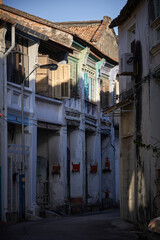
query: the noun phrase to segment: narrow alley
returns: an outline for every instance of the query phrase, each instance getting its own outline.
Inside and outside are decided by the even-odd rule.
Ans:
[[[0,239],[3,240],[7,239],[8,240],[12,239],[13,240],[44,240],[42,239],[49,240],[53,239],[60,240],[90,240],[88,239],[97,240],[107,239],[112,240],[125,240],[152,239],[150,234],[149,236],[137,230],[135,226],[129,223],[121,221],[120,218],[119,210],[116,209],[112,210],[108,210],[104,212],[91,214],[66,217],[60,217],[48,218],[39,220],[29,221],[17,224],[13,224],[0,225]]]

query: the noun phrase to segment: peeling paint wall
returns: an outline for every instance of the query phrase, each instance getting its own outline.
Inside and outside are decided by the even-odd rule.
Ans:
[[[135,41],[135,57],[138,67],[138,71],[136,77],[120,76],[120,93],[130,90],[133,92],[134,100],[131,107],[129,104],[122,108],[121,121],[121,127],[120,160],[120,179],[121,201],[121,215],[123,219],[131,221],[138,224],[141,226],[147,225],[150,219],[157,216],[159,206],[156,211],[155,205],[155,201],[158,207],[159,201],[158,195],[159,184],[157,178],[157,172],[159,159],[152,155],[152,151],[148,151],[139,145],[134,143],[134,140],[147,144],[151,144],[159,147],[158,142],[160,138],[159,125],[160,115],[156,103],[160,101],[159,92],[160,88],[159,83],[152,75],[153,71],[158,64],[157,60],[159,57],[159,50],[155,53],[150,52],[150,50],[154,45],[152,41],[151,42],[153,31],[149,24],[148,5],[148,1],[143,1],[133,13],[127,21],[119,27],[119,57],[121,57],[123,53],[131,52],[131,44],[134,39]],[[128,206],[126,208],[126,202],[128,202]]]

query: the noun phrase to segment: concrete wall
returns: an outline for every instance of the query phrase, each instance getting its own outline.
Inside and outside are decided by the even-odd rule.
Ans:
[[[87,198],[88,204],[99,203],[100,201],[100,190],[101,192],[100,185],[100,181],[101,167],[99,160],[101,159],[100,137],[100,135],[95,133],[87,133],[86,138],[86,160],[87,178]],[[90,170],[92,165],[97,165],[97,172],[93,173],[92,174]]]
[[[148,144],[157,145],[160,138],[159,128],[158,124],[160,119],[156,103],[159,102],[159,93],[160,87],[158,81],[154,79],[151,72],[158,64],[157,60],[158,56],[158,51],[155,56],[150,51],[152,46],[150,41],[151,37],[149,37],[150,29],[148,15],[148,8],[147,1],[143,1],[132,14],[132,16],[119,27],[119,56],[126,52],[131,52],[130,45],[135,38],[135,42],[140,41],[140,46],[138,54],[141,59],[139,63],[138,75],[134,78],[124,76],[120,76],[120,93],[131,88],[134,93],[135,100],[132,106],[129,105],[122,109],[129,111],[121,114],[121,123],[120,168],[121,177],[120,175],[121,205],[121,214],[122,218],[140,224],[146,224],[151,218],[157,214],[154,205],[155,197],[157,202],[157,193],[158,189],[155,180],[157,179],[158,159],[152,155],[152,151],[148,151],[142,147],[134,143],[134,140]],[[137,82],[138,87],[134,86]],[[126,207],[126,202],[129,205]]]
[[[102,35],[100,39],[96,42],[96,46],[103,52],[108,56],[112,58],[113,59],[117,60],[118,58],[118,41],[116,36],[112,29],[109,29],[109,28],[105,30]]]
[[[72,129],[69,131],[68,129],[68,147],[70,151],[70,198],[78,198],[84,201],[84,191],[85,187],[84,178],[85,171],[84,160],[84,132],[80,130],[76,130]],[[78,172],[73,172],[73,164],[80,164],[80,171]]]

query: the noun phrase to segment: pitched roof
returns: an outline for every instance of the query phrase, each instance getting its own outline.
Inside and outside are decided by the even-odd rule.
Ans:
[[[84,22],[85,21],[77,22],[62,22],[64,23],[52,22],[47,20],[33,15],[17,9],[8,6],[3,4],[0,4],[0,19],[9,22],[13,24],[16,23],[23,26],[30,28],[33,30],[35,30],[34,26],[36,26],[36,29],[41,35],[43,38],[46,34],[49,38],[49,39],[55,42],[56,40],[61,44],[72,49],[72,47],[65,42],[67,37],[61,39],[61,42],[58,37],[59,35],[54,31],[52,30],[58,30],[67,34],[75,37],[80,41],[85,43],[86,47],[88,44],[92,50],[93,51],[100,56],[104,58],[108,59],[108,61],[114,64],[118,64],[118,61],[110,57],[104,53],[99,49],[92,43],[94,35],[95,39],[99,37],[100,37],[101,32],[99,31],[101,28],[102,23],[108,19],[110,22],[110,18],[105,16],[103,20],[88,21]],[[94,26],[92,30],[90,35],[87,37],[87,32],[89,33],[86,28],[86,30],[83,35],[82,33],[84,29],[80,31],[80,27],[78,27],[78,31],[75,30],[75,26],[73,25],[76,23],[81,25],[88,24],[88,30],[91,29],[91,25]],[[25,23],[24,21],[25,18]]]
[[[57,25],[64,28],[65,29],[67,29],[76,35],[79,36],[85,40],[91,42],[97,42],[101,36],[103,32],[109,25],[111,21],[110,17],[106,16],[104,16],[103,20],[99,20],[83,21],[64,22],[59,22],[55,23],[57,27]]]
[[[143,0],[128,0],[126,4],[120,12],[120,14],[114,19],[112,21],[109,27],[112,28],[120,25],[124,22],[130,17],[133,12],[137,7]]]
[[[25,12],[11,7],[3,4],[0,4],[0,9],[5,10],[5,11],[13,13],[17,15],[33,21],[38,23],[43,24],[47,26],[48,26],[59,29],[54,23],[55,22],[49,21],[47,20],[36,16]]]

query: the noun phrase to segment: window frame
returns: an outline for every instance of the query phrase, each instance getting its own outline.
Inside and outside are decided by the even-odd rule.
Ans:
[[[28,39],[18,34],[16,34],[15,41],[15,48],[8,54],[7,59],[7,81],[13,83],[20,85],[25,78],[26,77],[28,76],[29,72],[29,61],[28,48],[29,44],[28,43]],[[6,37],[6,51],[11,45],[10,37],[10,33],[8,30]],[[29,87],[29,80],[26,80],[24,84],[27,87]]]

